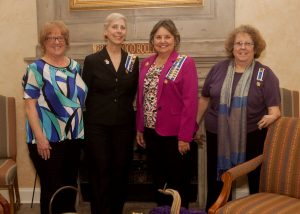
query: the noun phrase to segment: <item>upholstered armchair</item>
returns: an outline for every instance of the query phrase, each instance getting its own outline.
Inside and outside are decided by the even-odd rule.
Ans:
[[[281,115],[287,117],[299,117],[299,91],[291,90],[284,88],[280,88],[281,100],[281,105],[280,107],[281,111]]]
[[[249,213],[280,214],[300,214],[300,118],[282,117],[269,127],[265,143],[263,154],[247,162],[241,164],[225,172],[222,176],[222,180],[224,183],[222,191],[218,199],[209,210],[209,214],[219,213],[220,214],[245,214]],[[232,182],[241,176],[246,174],[259,166],[261,163],[260,189],[259,193],[251,195],[228,202],[227,202],[232,186]]]
[[[7,189],[9,194],[10,204],[10,213],[13,214],[15,213],[15,209],[19,208],[20,204],[20,197],[19,192],[17,174],[16,151],[16,110],[15,99],[12,97],[7,97],[0,95],[0,189]],[[16,195],[16,200],[14,199]]]
[[[0,214],[10,214],[10,209],[8,201],[0,194]]]

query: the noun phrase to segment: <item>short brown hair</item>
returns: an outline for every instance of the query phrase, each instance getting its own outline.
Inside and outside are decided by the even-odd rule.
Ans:
[[[45,23],[40,31],[39,38],[39,43],[44,54],[45,52],[45,41],[47,40],[47,36],[51,33],[54,28],[58,28],[61,32],[61,33],[65,40],[66,47],[69,48],[69,30],[66,25],[65,25],[63,21],[57,20],[53,20],[55,21],[47,22]]]
[[[180,35],[177,28],[176,27],[175,23],[170,19],[165,19],[161,20],[157,23],[154,26],[150,34],[149,44],[153,47],[154,36],[155,34],[161,26],[167,30],[174,36],[175,40],[175,50],[178,50],[180,45]]]
[[[236,36],[240,33],[245,33],[249,35],[253,41],[254,43],[254,58],[259,58],[262,52],[266,47],[266,43],[258,29],[250,25],[241,25],[233,30],[229,35],[226,41],[225,42],[225,49],[227,54],[229,58],[234,58],[233,52],[233,48]]]

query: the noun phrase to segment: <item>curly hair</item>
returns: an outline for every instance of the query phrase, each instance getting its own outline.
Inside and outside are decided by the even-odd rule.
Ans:
[[[266,47],[266,43],[258,29],[250,25],[241,25],[233,30],[229,35],[225,42],[225,49],[227,54],[229,58],[234,58],[233,52],[233,48],[236,36],[241,33],[245,33],[249,35],[253,41],[254,45],[254,58],[259,58],[262,52]]]

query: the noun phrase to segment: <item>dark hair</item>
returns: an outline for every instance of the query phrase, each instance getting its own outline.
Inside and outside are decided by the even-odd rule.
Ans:
[[[161,20],[157,23],[154,26],[150,34],[149,44],[153,47],[154,36],[160,27],[162,27],[169,31],[174,37],[175,39],[175,50],[178,50],[180,45],[180,35],[174,23],[171,19],[165,19]]]
[[[69,46],[69,31],[67,27],[64,23],[65,22],[58,20],[54,20],[56,21],[46,22],[40,31],[39,38],[39,43],[44,54],[45,52],[45,41],[47,40],[47,36],[51,33],[54,28],[58,28],[60,31],[65,40],[66,47],[68,50]]]
[[[250,36],[254,43],[254,58],[259,58],[262,52],[266,47],[266,43],[259,31],[257,29],[250,25],[242,25],[238,27],[231,32],[225,43],[225,49],[227,54],[229,58],[234,58],[233,52],[233,48],[236,36],[238,35],[236,34],[244,33],[248,34]]]

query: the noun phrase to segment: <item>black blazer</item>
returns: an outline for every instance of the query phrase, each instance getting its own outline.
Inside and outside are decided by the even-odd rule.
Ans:
[[[114,68],[105,46],[101,51],[87,56],[84,61],[83,72],[83,79],[87,85],[88,91],[86,102],[86,110],[84,114],[85,123],[97,125],[111,125],[134,124],[134,113],[133,104],[137,88],[139,69],[139,60],[136,58],[133,68],[130,72],[125,69],[125,63],[128,55],[129,54],[122,49],[121,58],[121,62],[117,72]]]

